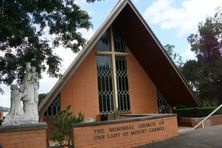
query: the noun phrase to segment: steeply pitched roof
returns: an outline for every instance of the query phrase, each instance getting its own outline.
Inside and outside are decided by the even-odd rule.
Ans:
[[[42,114],[52,102],[53,100],[58,94],[66,83],[95,45],[101,37],[106,30],[113,24],[127,45],[154,83],[166,98],[169,104],[174,105],[189,105],[196,106],[200,105],[199,100],[194,96],[192,92],[189,88],[181,74],[177,69],[175,65],[172,61],[168,56],[163,47],[146,22],[135,7],[130,0],[121,0],[112,11],[105,21],[89,41],[85,48],[81,51],[66,71],[63,76],[64,77],[58,80],[58,81],[40,105],[39,110],[40,114]]]

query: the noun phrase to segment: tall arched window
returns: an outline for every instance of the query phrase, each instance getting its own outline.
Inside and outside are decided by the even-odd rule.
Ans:
[[[126,51],[126,46],[125,44],[117,32],[111,27],[106,31],[98,42],[96,46],[97,54],[97,70],[98,82],[99,102],[100,112],[101,114],[105,114],[114,112],[117,108],[121,112],[129,112],[130,110],[129,88],[128,85],[127,64],[126,59],[127,54]]]

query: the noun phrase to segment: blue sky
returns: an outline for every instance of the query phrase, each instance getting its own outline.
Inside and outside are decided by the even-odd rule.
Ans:
[[[197,28],[198,22],[202,21],[208,16],[213,16],[215,12],[216,8],[222,4],[222,0],[132,0],[134,4],[151,28],[162,44],[163,45],[170,44],[175,45],[174,52],[179,53],[182,57],[184,61],[195,57],[191,51],[189,45],[187,41],[187,37],[192,33],[197,32]],[[75,0],[79,5],[88,12],[91,17],[91,21],[93,25],[93,28],[89,30],[80,30],[85,38],[89,39],[100,25],[102,24],[106,17],[109,13],[115,6],[119,0],[105,0],[97,1],[93,3],[86,3],[85,0]],[[62,67],[62,72],[64,72],[69,65],[76,56],[76,54],[74,54],[69,50],[67,50],[60,46],[55,51],[56,54],[60,56],[63,60]],[[40,86],[39,93],[49,92],[55,83],[56,83],[57,79],[50,78],[47,74],[43,74],[43,79],[40,80]],[[5,91],[4,95],[0,95],[0,106],[10,107],[10,91],[8,86],[1,85]]]
[[[179,53],[183,58],[184,61],[191,58],[194,58],[194,54],[189,50],[189,45],[187,41],[187,37],[192,33],[195,33],[197,30],[197,26],[198,22],[203,21],[207,16],[211,16],[215,13],[215,9],[221,4],[222,4],[222,0],[162,0],[132,0],[134,4],[139,11],[145,19],[149,25],[163,45],[170,44],[175,45],[175,52]],[[76,2],[82,6],[82,8],[89,12],[92,19],[91,20],[93,24],[93,33],[101,24],[105,18],[118,2],[120,0],[107,0],[97,1],[94,3],[87,3],[83,0],[76,0]]]

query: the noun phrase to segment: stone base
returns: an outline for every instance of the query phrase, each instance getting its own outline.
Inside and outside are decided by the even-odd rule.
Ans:
[[[6,147],[27,148],[31,148],[29,147],[38,148],[46,148],[47,145],[46,140],[46,132],[47,124],[44,122],[40,122],[42,123],[32,124],[21,125],[9,126],[0,126],[0,142],[1,146]]]
[[[10,126],[19,125],[34,124],[38,124],[39,122],[39,116],[29,117],[30,116],[20,118],[20,117],[18,118],[17,116],[17,118],[12,116],[8,116],[8,114],[3,121],[2,124],[2,126]]]

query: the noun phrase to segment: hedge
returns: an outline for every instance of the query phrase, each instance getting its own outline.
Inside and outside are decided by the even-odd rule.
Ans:
[[[185,108],[173,109],[173,113],[176,113],[178,117],[205,117],[211,113],[214,109],[217,109],[214,107],[203,107],[201,108]],[[220,109],[215,113],[213,114],[216,115],[222,114],[222,109]]]

